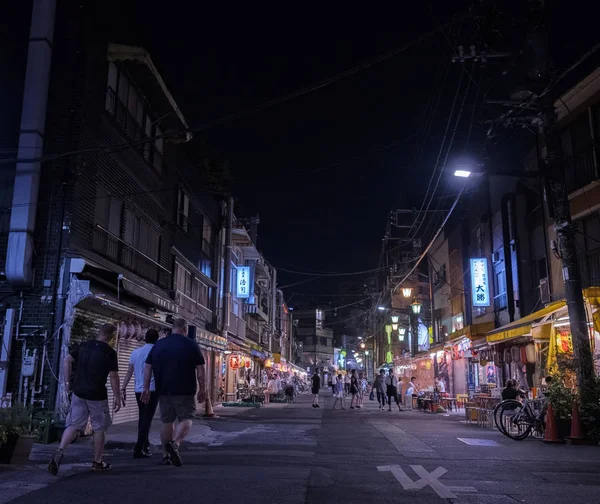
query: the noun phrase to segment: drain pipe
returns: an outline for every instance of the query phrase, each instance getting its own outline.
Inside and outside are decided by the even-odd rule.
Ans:
[[[23,99],[17,159],[26,160],[17,163],[16,167],[6,262],[6,278],[13,285],[31,285],[33,281],[33,271],[32,264],[34,248],[34,236],[41,167],[40,159],[43,153],[43,149],[51,65],[55,10],[55,0],[34,0],[33,5]]]
[[[231,317],[230,312],[231,306],[231,278],[232,272],[231,268],[232,254],[232,237],[233,215],[233,208],[234,202],[233,197],[228,197],[226,213],[225,244],[225,259],[223,281],[224,296],[222,336],[227,337],[230,326],[230,321]]]
[[[507,306],[509,317],[509,321],[512,322],[515,320],[515,307],[512,264],[511,233],[509,208],[512,198],[510,194],[505,194],[501,200],[501,212],[502,228],[503,244],[505,267],[505,274],[507,301]]]

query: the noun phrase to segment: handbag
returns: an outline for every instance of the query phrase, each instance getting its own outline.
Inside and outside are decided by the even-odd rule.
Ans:
[[[370,393],[369,398],[369,400],[374,401],[375,397],[375,396],[373,389]]]

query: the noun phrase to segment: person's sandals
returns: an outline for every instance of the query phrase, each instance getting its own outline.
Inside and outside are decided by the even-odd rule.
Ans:
[[[52,475],[56,476],[58,473],[62,459],[64,455],[63,451],[58,451],[52,458],[49,464],[48,465],[48,470]]]
[[[95,460],[92,464],[92,469],[93,471],[102,472],[108,471],[112,469],[112,465],[104,461],[100,462],[95,462]]]
[[[177,467],[181,467],[182,465],[182,461],[178,448],[173,441],[170,441],[170,442],[166,444],[166,449],[171,459],[172,464]]]

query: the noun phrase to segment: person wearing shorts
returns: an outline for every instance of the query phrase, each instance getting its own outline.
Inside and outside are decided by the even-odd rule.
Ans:
[[[148,404],[151,396],[150,389],[152,375],[154,375],[156,392],[159,397],[160,414],[163,425],[161,432],[161,440],[164,452],[163,465],[174,464],[177,468],[183,464],[178,448],[189,432],[196,414],[196,399],[200,404],[206,400],[205,361],[196,341],[187,337],[188,325],[184,319],[177,319],[174,323],[171,335],[158,341],[153,347],[147,357],[144,375],[144,388],[141,400]],[[179,422],[174,430],[174,420]]]
[[[113,410],[115,414],[121,408],[121,398],[119,390],[118,361],[116,351],[107,343],[114,337],[116,330],[115,326],[111,324],[104,324],[100,329],[96,339],[85,342],[74,349],[65,359],[63,366],[63,373],[67,380],[71,375],[72,368],[75,363],[76,368],[72,384],[67,381],[65,385],[67,392],[73,392],[69,411],[66,420],[66,426],[57,452],[52,458],[48,466],[48,470],[52,475],[57,475],[66,447],[76,439],[80,431],[84,431],[89,417],[93,431],[94,456],[91,468],[96,471],[106,471],[111,469],[111,465],[103,460],[103,453],[105,441],[105,433],[112,423],[108,400],[106,383],[109,376],[114,399]]]

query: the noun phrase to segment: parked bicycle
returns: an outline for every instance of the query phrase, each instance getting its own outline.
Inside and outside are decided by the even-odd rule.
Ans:
[[[544,434],[545,430],[545,421],[547,406],[546,401],[536,401],[525,399],[522,402],[515,399],[507,399],[498,404],[494,411],[494,418],[495,424],[499,431],[508,437],[512,439],[520,441],[525,439],[533,433],[541,438]]]

